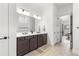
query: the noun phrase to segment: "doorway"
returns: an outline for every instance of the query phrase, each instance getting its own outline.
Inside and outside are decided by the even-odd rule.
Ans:
[[[72,14],[68,15],[65,15],[60,17],[61,22],[61,26],[62,32],[61,30],[62,35],[61,38],[62,36],[61,43],[63,43],[63,45],[67,46],[65,47],[71,50],[73,49],[73,31],[71,30],[73,30],[72,26],[73,28],[73,24],[72,20],[73,22],[72,15]]]

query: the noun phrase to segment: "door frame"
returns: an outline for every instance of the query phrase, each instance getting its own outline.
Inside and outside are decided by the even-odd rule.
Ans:
[[[71,33],[70,31],[71,37],[70,44],[70,48],[72,51],[73,47],[73,14],[71,12],[70,19],[70,29]]]
[[[17,21],[18,17],[17,19],[18,16],[16,12],[16,3],[8,3],[9,5],[9,11],[8,9],[9,13],[9,17],[8,15],[9,19],[9,56],[16,56],[16,41],[17,43],[16,39],[17,35],[16,37],[17,24],[18,20]]]
[[[73,13],[71,13],[70,16],[70,38],[71,36],[70,43],[70,49],[72,52],[73,48]],[[63,28],[62,31],[63,33]],[[63,26],[62,25],[62,27],[63,27]],[[61,41],[62,41],[62,40],[61,39]]]

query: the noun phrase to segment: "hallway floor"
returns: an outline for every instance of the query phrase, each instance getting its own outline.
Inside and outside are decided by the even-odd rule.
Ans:
[[[69,48],[70,47],[69,44],[70,42],[67,40],[63,40],[62,43],[60,43],[54,46],[45,45],[41,47],[40,48],[33,51],[25,55],[26,56],[78,56],[74,54],[73,54]],[[66,39],[66,37],[63,37],[63,39]]]
[[[24,56],[76,56],[76,55],[72,53],[69,49],[67,49],[61,44],[55,46],[54,47],[45,45],[45,46],[40,47],[40,48],[29,53]]]

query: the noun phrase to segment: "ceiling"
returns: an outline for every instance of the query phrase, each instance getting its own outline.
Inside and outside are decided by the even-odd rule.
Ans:
[[[19,6],[21,9],[21,7],[35,11],[39,13],[39,14],[42,13],[43,9],[48,6],[51,6],[49,5],[54,3],[16,3],[18,4],[16,4],[18,8]],[[59,9],[66,7],[72,7],[72,3],[55,3],[53,4]]]
[[[29,7],[29,8],[42,10],[44,8],[48,5],[51,4],[51,3],[19,3],[19,5],[21,5],[25,7]],[[71,3],[54,3],[56,7],[59,8],[61,8],[69,6],[73,6],[73,4]],[[18,4],[17,3],[17,5],[18,5]],[[52,3],[52,4],[53,4],[53,3]]]
[[[16,4],[17,8],[23,8],[27,10],[31,10],[33,12],[38,14],[42,14],[44,8],[48,6],[48,5],[52,3],[18,3]]]
[[[55,6],[58,8],[70,7],[73,7],[73,3],[55,3]]]
[[[43,8],[45,5],[41,3],[18,3],[16,4],[17,8],[22,8],[27,10],[31,10],[33,12],[37,12],[35,13],[39,12],[37,13],[42,13]]]

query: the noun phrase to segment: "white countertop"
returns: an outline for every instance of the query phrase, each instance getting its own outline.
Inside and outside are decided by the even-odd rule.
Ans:
[[[45,32],[41,33],[32,33],[34,34],[30,33],[27,34],[17,33],[17,37],[29,36],[35,35],[44,34],[48,34]]]

